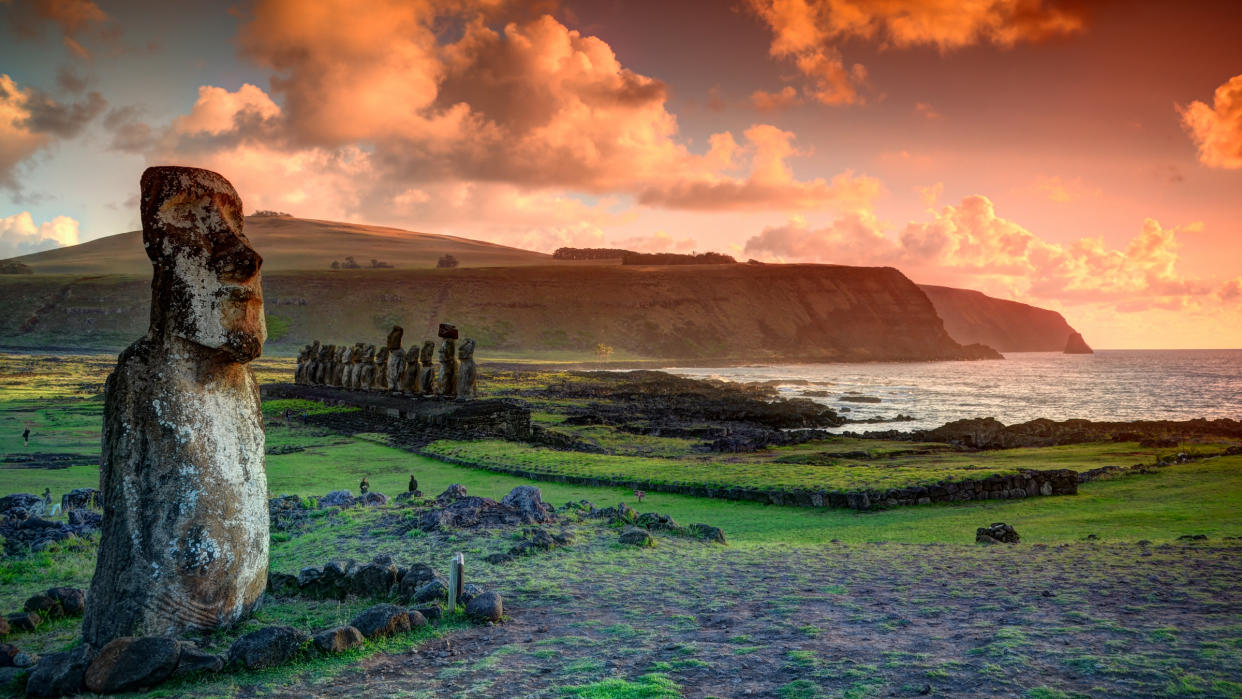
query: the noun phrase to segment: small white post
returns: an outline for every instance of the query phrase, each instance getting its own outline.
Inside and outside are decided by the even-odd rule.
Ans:
[[[448,610],[450,614],[456,613],[457,605],[463,591],[464,557],[463,553],[456,553],[450,566],[448,600]]]

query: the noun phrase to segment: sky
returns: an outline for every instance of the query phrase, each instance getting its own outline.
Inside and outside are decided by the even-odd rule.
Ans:
[[[137,182],[146,165],[179,164],[215,169],[235,184],[249,211],[262,210],[456,235],[549,252],[562,246],[725,252],[743,260],[896,266],[917,282],[962,287],[1057,310],[1097,348],[1242,348],[1242,40],[1242,3],[1009,0],[563,0],[344,0],[161,3],[78,0],[0,0],[0,258],[138,229]]]

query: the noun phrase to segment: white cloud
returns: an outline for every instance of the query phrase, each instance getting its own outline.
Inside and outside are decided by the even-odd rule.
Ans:
[[[79,240],[79,222],[69,216],[58,216],[51,220],[36,225],[30,212],[23,212],[0,219],[0,260],[50,249],[77,244]]]

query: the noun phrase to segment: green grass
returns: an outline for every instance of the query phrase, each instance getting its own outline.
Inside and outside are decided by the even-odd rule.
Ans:
[[[561,690],[561,696],[580,697],[587,699],[656,699],[675,698],[681,696],[678,685],[666,676],[658,673],[651,673],[640,677],[635,681],[613,678],[589,684],[565,687]]]

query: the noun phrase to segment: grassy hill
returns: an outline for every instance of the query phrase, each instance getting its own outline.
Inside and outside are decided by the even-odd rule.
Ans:
[[[298,270],[328,270],[332,262],[352,255],[364,267],[373,259],[388,263],[399,269],[434,268],[441,255],[450,254],[457,258],[461,267],[488,267],[556,264],[550,255],[457,237],[407,231],[394,228],[277,216],[251,216],[246,218],[245,234],[264,259],[263,272]],[[143,249],[140,230],[100,238],[84,243],[14,258],[37,274],[101,275],[112,274],[150,276],[151,265]]]

